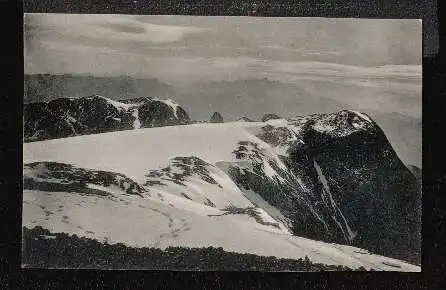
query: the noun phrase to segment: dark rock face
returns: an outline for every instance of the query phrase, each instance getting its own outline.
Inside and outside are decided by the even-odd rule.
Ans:
[[[59,98],[46,103],[35,103],[25,104],[24,111],[24,135],[25,141],[36,141],[57,138],[96,133],[100,133],[119,130],[131,129],[134,118],[129,114],[117,108],[108,102],[107,99],[97,96],[76,99]]]
[[[291,138],[295,135],[295,133],[286,128],[281,127],[277,127],[269,125],[267,125],[262,128],[263,132],[264,133],[260,136],[262,140],[273,146],[275,146],[286,145]]]
[[[211,116],[210,121],[212,123],[223,123],[224,121],[224,120],[221,114],[217,112],[213,112],[215,113]]]
[[[56,99],[46,103],[30,103],[24,105],[24,136],[25,142],[67,137],[87,134],[91,134],[133,129],[135,128],[135,121],[139,121],[141,127],[152,127],[172,125],[188,124],[190,121],[186,112],[179,106],[174,107],[167,104],[162,101],[154,100],[150,98],[139,98],[118,102],[99,96],[95,95],[93,96],[74,99],[62,98]]]
[[[242,117],[237,120],[239,122],[253,122],[255,121],[247,117]]]
[[[417,233],[415,226],[420,223],[417,216],[416,202],[417,198],[416,181],[412,174],[408,171],[398,158],[383,135],[354,134],[344,139],[329,142],[323,147],[300,150],[290,155],[294,166],[302,168],[312,168],[312,161],[317,162],[326,178],[329,190],[345,218],[347,219],[351,228],[358,233],[352,242],[357,246],[390,256],[412,260],[417,256],[415,253],[421,244],[412,237]],[[308,172],[310,176],[317,176],[312,172]],[[395,245],[399,246],[395,250]]]
[[[276,160],[273,155],[259,147],[257,143],[246,141],[240,141],[238,147],[232,152],[239,162],[233,162],[228,169],[228,174],[240,188],[243,191],[252,191],[258,194],[270,204],[278,209],[286,218],[286,220],[281,219],[279,221],[291,229],[294,212],[305,212],[306,208],[299,201],[304,197],[300,191],[298,178],[286,167],[280,165],[281,160]],[[267,173],[272,171],[276,173],[272,176]],[[310,236],[302,232],[301,236]],[[323,236],[327,237],[327,232],[323,232]]]
[[[268,113],[264,115],[261,120],[263,122],[265,122],[272,119],[280,119],[281,117],[276,114],[272,113]]]
[[[260,195],[283,213],[295,234],[319,240],[353,245],[371,250],[376,253],[416,263],[420,262],[421,199],[416,178],[399,159],[380,128],[364,114],[346,111],[333,114],[325,114],[289,119],[287,127],[265,126],[259,138],[277,148],[284,148],[280,161],[274,159],[272,154],[248,142],[240,143],[234,153],[236,158],[249,163],[249,167],[234,163],[229,173],[241,188],[249,189]]]
[[[115,186],[125,194],[141,196],[147,190],[131,179],[122,174],[106,171],[96,170],[92,170],[76,167],[69,164],[54,162],[36,162],[24,165],[24,170],[23,189],[57,192],[74,192],[86,194],[92,194],[102,196],[111,196],[110,192],[102,189],[101,188],[106,188],[111,186]],[[89,184],[100,186],[100,188],[89,187]]]
[[[139,108],[138,114],[142,127],[156,127],[174,125],[182,125],[190,123],[189,117],[185,111],[181,108],[175,110],[171,107],[165,103],[157,101],[147,102],[141,105]]]

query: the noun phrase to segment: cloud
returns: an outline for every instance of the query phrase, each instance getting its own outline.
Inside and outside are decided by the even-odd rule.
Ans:
[[[98,15],[78,14],[25,14],[25,73],[74,73],[109,74],[118,73],[122,66],[122,73],[137,74],[141,71],[140,67],[147,64],[145,58],[152,53],[153,57],[164,52],[174,50],[161,47],[166,46],[181,48],[182,47],[174,44],[183,40],[192,34],[202,33],[210,29],[190,26],[166,25],[141,22],[132,15],[108,15],[104,14]],[[135,63],[136,58],[143,63]],[[135,66],[133,72],[130,64]]]
[[[79,14],[26,14],[24,21],[30,23],[27,27],[29,31],[39,30],[41,36],[48,40],[69,42],[70,41],[74,42],[78,40],[91,41],[95,43],[99,42],[106,46],[112,47],[116,44],[128,42],[129,43],[146,43],[151,44],[175,42],[181,40],[188,34],[200,32],[208,30],[202,28],[144,23],[134,19],[131,15],[113,15],[101,14],[97,15]]]
[[[259,57],[280,61],[317,61],[341,63],[362,66],[392,64],[421,64],[421,24],[414,20],[352,19],[301,18],[212,17],[188,16],[151,16],[127,15],[25,14],[25,29],[28,35],[36,35],[27,39],[43,40],[96,47],[106,47],[126,53],[138,53],[147,55],[164,57],[177,56],[180,50],[183,57],[207,56],[212,57]],[[25,47],[33,47],[32,41],[25,41]]]
[[[128,25],[129,24],[117,23],[109,23],[107,24],[99,24],[106,28],[108,28],[114,30],[118,32],[131,33],[135,33],[137,34],[146,32],[144,27]]]

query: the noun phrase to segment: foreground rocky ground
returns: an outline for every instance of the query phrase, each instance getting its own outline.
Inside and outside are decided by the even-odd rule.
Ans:
[[[134,248],[119,244],[101,243],[95,240],[62,233],[58,234],[52,234],[47,230],[40,227],[36,227],[32,229],[23,228],[24,258],[22,265],[27,268],[35,267],[56,268],[89,268],[112,269],[145,269],[168,270],[205,270],[278,271],[350,271],[354,269],[343,266],[326,265],[312,262],[306,257],[302,259],[279,259],[275,257],[266,257],[249,254],[244,254],[225,251],[221,248],[209,247],[203,248],[169,247],[164,250],[153,248]],[[366,270],[361,267],[354,270]]]

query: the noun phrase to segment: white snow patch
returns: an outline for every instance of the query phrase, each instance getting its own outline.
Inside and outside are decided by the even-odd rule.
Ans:
[[[285,234],[291,234],[287,227],[283,226],[285,225],[279,221],[276,220],[262,208],[256,208],[256,210],[261,218],[264,222],[274,223],[278,225],[280,228],[281,229],[274,228],[276,227],[271,227],[271,231],[277,232]]]
[[[278,155],[287,156],[288,152],[288,151],[290,147],[289,145],[284,145],[286,146],[277,146],[272,148],[273,152]]]
[[[283,126],[288,124],[288,121],[286,119],[282,118],[278,119],[271,119],[266,121],[265,123],[270,125],[277,126]]]
[[[319,132],[328,132],[333,130],[333,127],[323,123],[323,122],[318,121],[313,125],[313,129]]]
[[[96,96],[104,99],[109,103],[118,109],[125,110],[127,110],[136,105],[132,104],[128,104],[119,102],[108,98],[103,96],[97,95]]]
[[[56,236],[44,235],[41,236],[45,239],[56,239]]]
[[[319,179],[322,183],[329,197],[330,201],[331,204],[334,210],[339,213],[342,217],[347,230],[347,234],[344,233],[348,239],[349,240],[351,241],[356,235],[350,228],[346,220],[341,211],[334,200],[330,190],[330,188],[326,179],[319,165],[316,161],[317,160],[313,160],[314,166],[317,172]],[[343,232],[344,232],[344,228],[341,224],[337,219],[336,216],[333,216],[335,221]]]
[[[356,114],[362,118],[363,119],[369,122],[370,123],[372,123],[372,121],[368,116],[361,112],[357,111],[350,111]]]
[[[141,127],[140,121],[139,118],[139,112],[138,108],[135,108],[132,113],[132,115],[135,119],[133,123],[133,128],[136,129],[140,129]]]
[[[263,160],[263,169],[265,173],[270,179],[274,181],[278,180],[280,182],[285,182],[285,181],[271,166],[267,160]]]

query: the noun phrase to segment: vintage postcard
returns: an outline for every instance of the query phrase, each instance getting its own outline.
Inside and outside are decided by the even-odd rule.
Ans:
[[[23,183],[23,244],[22,267],[57,268],[272,271],[421,271],[422,24],[420,20],[185,16],[86,14],[24,14],[25,91],[24,100]]]

